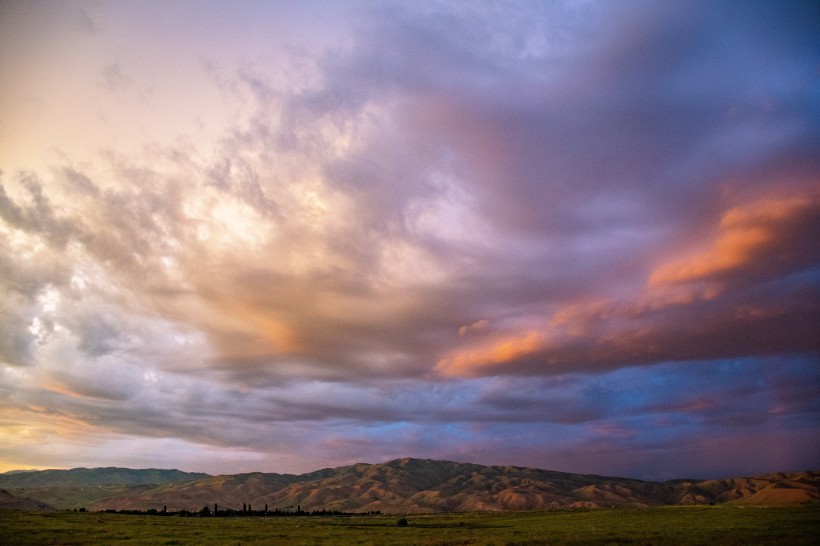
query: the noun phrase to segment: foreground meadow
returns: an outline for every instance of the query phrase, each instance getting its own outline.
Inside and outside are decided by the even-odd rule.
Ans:
[[[0,511],[0,544],[31,545],[138,544],[154,545],[213,544],[406,545],[410,544],[443,545],[637,544],[815,544],[820,533],[820,505],[787,507],[674,507],[580,511],[407,515],[408,526],[397,526],[398,516],[308,517],[273,518],[191,518],[72,512],[29,513],[17,511]]]

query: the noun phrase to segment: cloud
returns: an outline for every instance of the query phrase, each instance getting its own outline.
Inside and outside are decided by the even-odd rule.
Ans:
[[[813,242],[820,233],[818,199],[810,192],[804,196],[758,202],[732,208],[722,214],[713,240],[705,251],[671,259],[654,267],[648,274],[645,287],[631,298],[609,299],[565,305],[538,321],[455,351],[437,362],[437,369],[447,375],[510,373],[561,373],[572,370],[622,366],[628,363],[654,363],[672,360],[693,360],[762,354],[814,351],[820,350],[814,330],[820,316],[820,311],[809,296],[815,286],[816,271],[820,258]]]
[[[107,89],[112,91],[120,89],[127,89],[132,84],[132,80],[124,74],[119,63],[108,64],[103,70],[102,75],[103,80],[101,85]]]
[[[650,276],[649,285],[657,286],[715,280],[722,284],[752,282],[760,278],[771,278],[814,266],[820,261],[820,252],[815,249],[812,241],[820,232],[820,198],[815,194],[782,200],[770,200],[728,210],[722,215],[715,240],[707,251],[676,261],[660,265]]]
[[[644,324],[651,313],[671,322],[656,335],[675,329],[676,306],[642,310],[640,294],[620,299],[609,291],[637,291],[636,280],[649,274],[656,283],[673,265],[655,266],[674,241],[691,245],[705,219],[744,213],[718,209],[717,183],[683,183],[711,170],[724,132],[732,134],[745,118],[763,124],[757,112],[739,113],[718,93],[717,104],[707,103],[706,89],[692,92],[704,102],[688,106],[676,87],[644,82],[685,74],[697,82],[719,68],[699,63],[708,48],[678,30],[703,21],[673,22],[654,12],[637,21],[615,19],[616,28],[576,50],[566,44],[534,54],[527,40],[478,49],[468,35],[482,25],[487,36],[508,36],[503,22],[488,22],[480,9],[455,18],[436,11],[422,15],[411,10],[392,17],[378,11],[370,15],[388,26],[362,33],[354,45],[318,62],[324,77],[309,87],[283,92],[262,77],[240,74],[231,85],[255,97],[250,115],[233,128],[210,159],[195,162],[173,148],[155,150],[144,158],[109,157],[117,182],[101,182],[98,175],[69,166],[50,186],[76,185],[84,197],[59,196],[70,215],[55,216],[39,182],[27,182],[33,204],[26,208],[7,198],[6,217],[30,232],[48,230],[47,240],[59,246],[72,237],[91,260],[111,264],[105,274],[131,286],[140,306],[201,329],[216,349],[215,368],[231,367],[237,381],[254,381],[313,369],[318,377],[358,377],[363,373],[419,375],[452,357],[471,362],[513,362],[532,357],[548,363],[553,347],[565,369],[583,360],[584,344],[596,346],[594,361],[611,360],[615,366],[676,356],[659,350],[641,356],[626,354],[607,340],[619,327],[602,325],[598,302],[610,301],[602,316],[620,320],[626,339],[657,346]],[[747,257],[733,254],[758,251],[763,242],[737,242],[754,231],[741,227],[727,228],[704,258],[714,267]],[[492,321],[494,332],[467,356],[451,357],[452,332],[465,332],[478,313]],[[568,338],[550,332],[550,318],[589,305],[594,306],[562,330],[578,330]],[[575,31],[603,23],[604,15],[594,12],[588,19],[566,23]],[[437,60],[431,66],[409,62],[419,47]],[[652,30],[658,16],[675,30],[668,35]],[[531,39],[550,18],[544,16],[526,27]],[[774,182],[753,179],[754,192],[764,193]],[[805,127],[796,126],[787,138],[806,138]],[[576,93],[566,82],[584,82],[585,95]],[[592,64],[566,64],[566,58],[595,60]],[[793,259],[816,259],[795,247]],[[671,42],[653,53],[643,45]],[[470,232],[456,232],[461,221],[470,224]],[[673,208],[682,199],[690,200],[687,209]],[[780,246],[790,236],[772,234]],[[722,54],[722,42],[709,41]],[[779,142],[765,144],[776,153]]]
[[[569,470],[574,459],[606,473],[606,460],[650,460],[640,448],[685,460],[673,445],[688,438],[698,454],[719,438],[723,426],[750,447],[754,434],[786,427],[778,437],[792,443],[818,410],[810,401],[816,390],[818,264],[817,124],[815,31],[807,4],[775,8],[762,3],[624,7],[615,3],[533,3],[507,5],[358,5],[328,12],[311,7],[288,18],[275,7],[252,5],[248,10],[175,19],[186,6],[144,7],[127,14],[107,5],[93,11],[93,32],[65,38],[67,51],[94,50],[88,66],[75,66],[76,109],[59,108],[64,92],[41,90],[53,132],[38,131],[57,151],[23,170],[4,173],[0,185],[0,393],[14,435],[31,422],[32,437],[14,445],[21,458],[46,440],[100,436],[127,461],[129,446],[148,451],[161,444],[178,454],[192,449],[230,464],[334,465],[334,453],[357,457],[408,455],[483,457],[490,463],[520,451],[520,464],[558,465]],[[131,18],[186,22],[172,33],[161,24],[152,43],[170,56],[150,62]],[[224,22],[224,44],[210,44],[210,16]],[[153,90],[140,104],[117,90]],[[283,35],[271,39],[271,9]],[[62,81],[56,66],[35,73]],[[627,462],[610,468],[639,472]],[[91,152],[72,144],[89,139]]]
[[[480,332],[487,329],[489,322],[485,319],[484,319],[459,327],[458,332],[460,336],[464,336],[474,332]]]

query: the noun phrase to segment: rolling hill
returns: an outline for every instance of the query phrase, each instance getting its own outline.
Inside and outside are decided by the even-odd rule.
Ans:
[[[761,476],[720,480],[678,480],[667,482],[654,482],[623,478],[576,474],[512,466],[485,466],[476,464],[404,458],[381,464],[357,464],[299,475],[259,473],[196,477],[181,482],[184,473],[175,476],[181,481],[149,485],[146,478],[136,485],[111,484],[95,486],[99,495],[88,502],[88,509],[139,509],[198,510],[205,506],[239,509],[246,503],[258,510],[267,505],[270,510],[316,510],[406,512],[489,511],[622,506],[641,507],[678,504],[738,503],[747,504],[770,504],[820,502],[820,473],[770,474]],[[41,492],[54,490],[38,477],[39,487],[29,487],[11,492],[45,500]],[[58,508],[65,506],[53,496],[47,501]],[[5,482],[0,474],[0,487]]]
[[[21,497],[14,495],[3,489],[0,489],[0,509],[10,509],[31,511],[46,510],[54,509],[46,503],[38,500],[25,497]]]

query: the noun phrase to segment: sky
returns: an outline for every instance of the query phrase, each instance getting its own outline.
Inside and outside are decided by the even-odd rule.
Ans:
[[[6,0],[0,11],[0,470],[116,466],[228,473],[256,471],[298,473],[347,464],[416,457],[653,479],[723,477],[820,468],[820,10],[815,2],[617,0],[459,1],[290,1]]]

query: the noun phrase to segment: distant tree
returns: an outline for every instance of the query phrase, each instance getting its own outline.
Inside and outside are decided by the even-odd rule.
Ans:
[[[210,510],[208,506],[204,506],[200,511],[199,514],[200,516],[207,517],[211,515],[211,514]]]
[[[408,522],[406,518],[401,518],[397,521],[396,526],[400,527],[404,527],[408,526]]]

